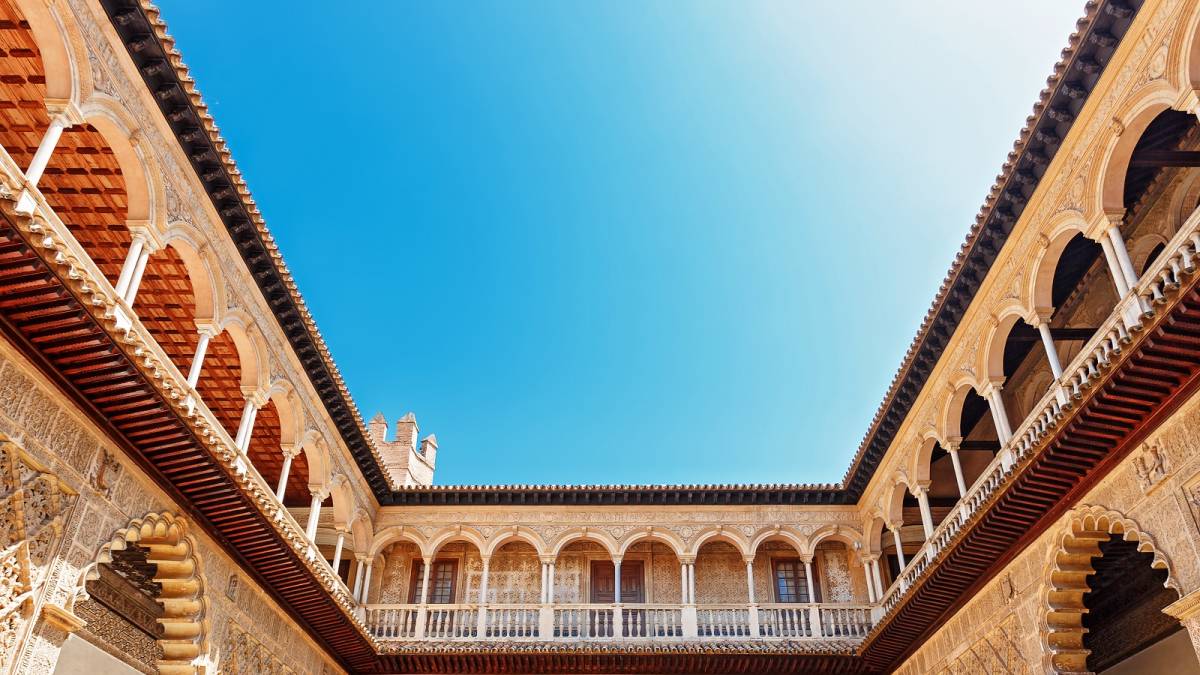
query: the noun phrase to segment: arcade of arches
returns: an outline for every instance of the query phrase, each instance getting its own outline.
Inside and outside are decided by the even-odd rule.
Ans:
[[[363,421],[157,9],[145,0],[0,0],[0,674],[445,672],[1200,673],[1200,120],[1200,0],[1095,0],[1079,23],[841,484],[435,486],[438,438],[421,434],[414,414]]]

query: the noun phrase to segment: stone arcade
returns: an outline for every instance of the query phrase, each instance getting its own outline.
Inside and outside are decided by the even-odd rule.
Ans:
[[[871,673],[1200,673],[1200,261],[1200,0],[1096,0],[1088,4],[841,483],[834,485],[541,486],[432,486],[439,446],[410,413],[395,423],[362,420],[156,8],[142,0],[0,0],[0,532],[0,673],[782,672]]]

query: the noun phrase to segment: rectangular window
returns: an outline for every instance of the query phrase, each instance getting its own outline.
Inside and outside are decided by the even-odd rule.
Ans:
[[[428,604],[450,604],[454,602],[457,573],[457,560],[435,560],[430,574]],[[424,571],[424,564],[423,560],[418,559],[413,561],[409,592],[409,603],[414,604],[419,604]]]
[[[777,603],[806,603],[810,602],[805,574],[805,567],[802,561],[798,559],[774,559],[773,564],[774,584]]]

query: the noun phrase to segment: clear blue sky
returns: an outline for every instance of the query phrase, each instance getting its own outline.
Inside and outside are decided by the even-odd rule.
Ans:
[[[991,2],[515,2],[268,2],[160,0],[163,12],[366,418],[381,410],[391,422],[409,410],[441,444],[436,483],[834,482],[840,480],[940,282],[1082,9],[1082,0]]]

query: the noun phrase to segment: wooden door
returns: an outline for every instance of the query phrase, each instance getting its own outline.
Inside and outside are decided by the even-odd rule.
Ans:
[[[612,561],[593,561],[591,565],[591,580],[590,603],[606,604],[615,602],[615,570]],[[621,603],[645,603],[644,573],[642,561],[624,561],[621,567]]]

